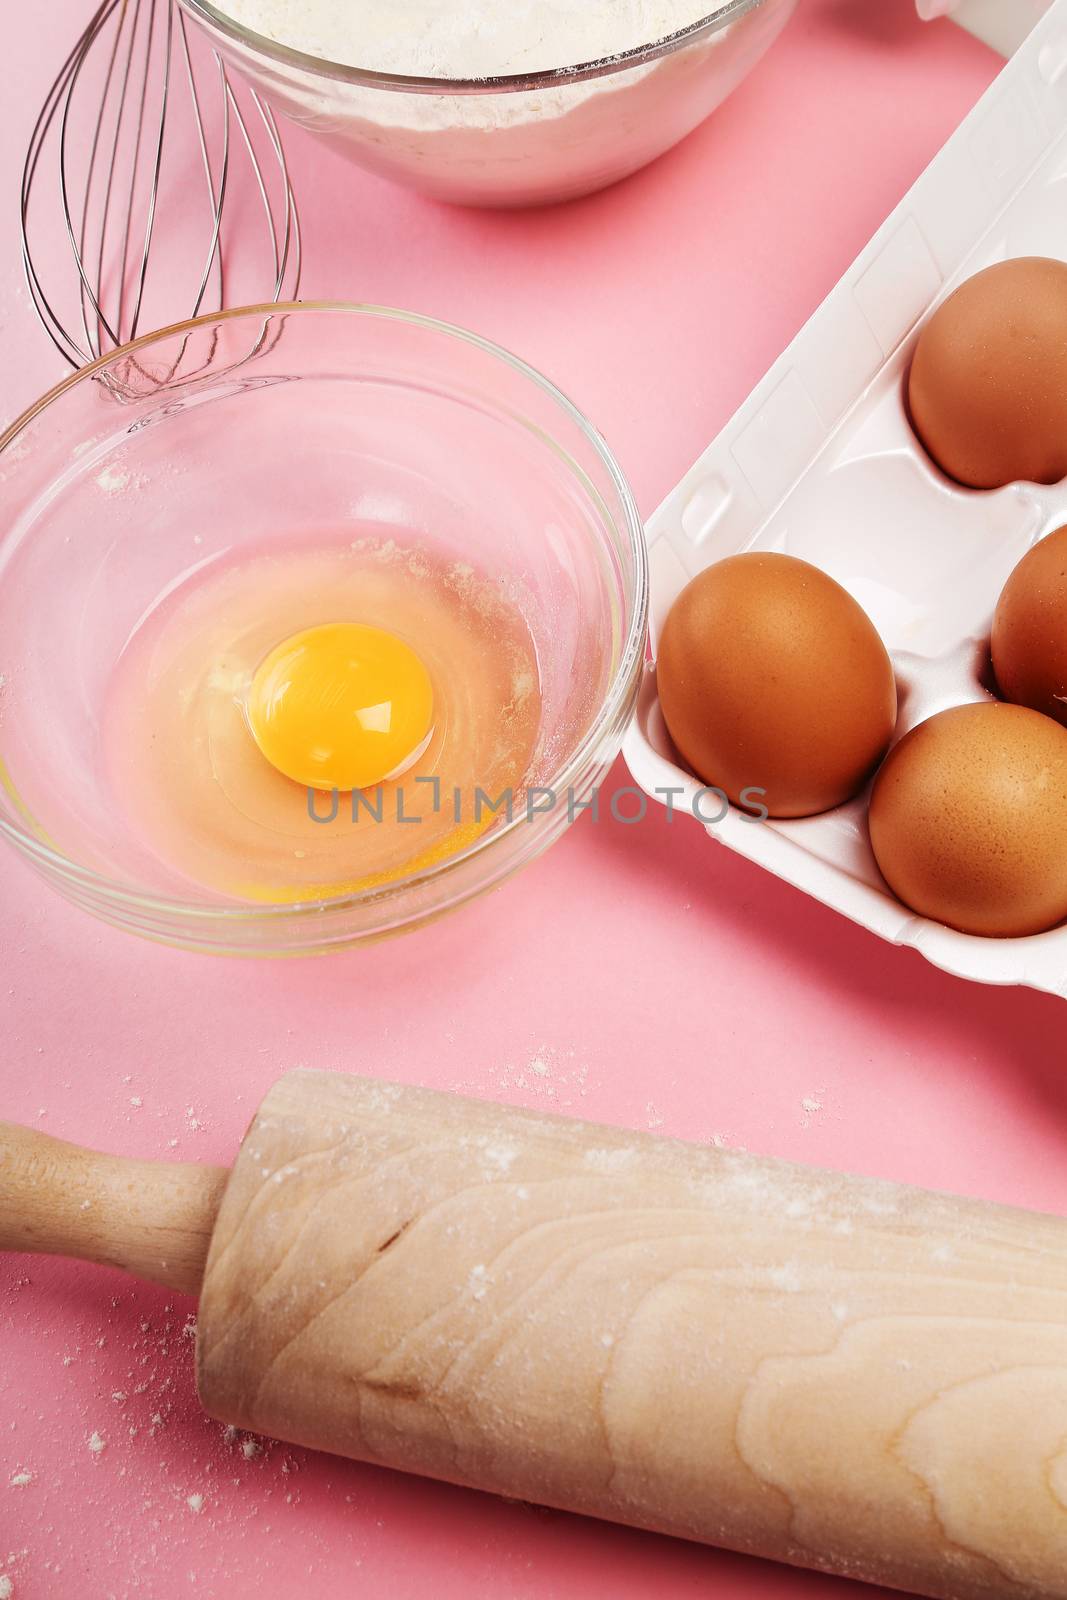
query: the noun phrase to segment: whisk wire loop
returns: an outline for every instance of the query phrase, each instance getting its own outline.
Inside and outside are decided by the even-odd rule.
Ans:
[[[303,252],[295,197],[274,112],[256,91],[231,76],[222,58],[188,21],[176,0],[100,0],[52,83],[32,130],[23,171],[20,200],[23,262],[32,305],[52,342],[70,366],[78,367],[133,339],[147,327],[168,325],[230,304],[233,291],[250,304],[296,298]],[[251,226],[235,184],[255,195],[266,229]],[[58,207],[45,202],[58,191]]]

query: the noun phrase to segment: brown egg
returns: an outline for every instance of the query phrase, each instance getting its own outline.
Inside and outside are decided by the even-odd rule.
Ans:
[[[747,553],[722,560],[696,576],[676,600],[663,626],[658,655],[658,693],[669,732],[682,757],[706,784],[722,789],[733,802],[780,817],[804,817],[840,804],[858,792],[884,753],[896,722],[896,687],[890,658],[870,619],[847,591],[815,566],[781,553]]]
[[[913,728],[888,756],[874,784],[869,813],[870,839],[880,870],[894,893],[913,911],[966,933],[997,937],[1037,934],[1067,919],[1067,729],[1027,708],[989,701],[946,710]]]
[[[1047,535],[1024,556],[1008,578],[997,604],[992,629],[991,651],[996,682],[1005,700],[1037,709],[1067,726],[1067,526]]]
[[[947,475],[972,488],[995,488],[1020,479],[1052,484],[1067,476],[1067,263],[1047,258],[1025,257],[994,264],[964,282],[931,316],[917,342],[908,378],[908,402],[913,425],[926,450]]]

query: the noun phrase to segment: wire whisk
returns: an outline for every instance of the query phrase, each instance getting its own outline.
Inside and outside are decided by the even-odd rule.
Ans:
[[[231,77],[219,56],[173,0],[102,0],[64,62],[39,113],[28,147],[21,188],[22,248],[27,281],[35,311],[58,351],[76,369],[144,333],[231,305],[294,299],[302,266],[299,219],[282,143],[272,110],[253,89]]]

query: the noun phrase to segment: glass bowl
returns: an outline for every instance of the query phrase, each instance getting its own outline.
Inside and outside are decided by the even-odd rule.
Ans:
[[[646,631],[647,569],[643,530],[631,493],[609,449],[575,407],[535,370],[486,340],[425,318],[377,307],[309,303],[242,309],[181,324],[117,350],[55,388],[0,438],[0,833],[64,896],[105,920],[158,940],[207,951],[279,955],[323,951],[411,928],[489,889],[539,853],[564,830],[613,760],[634,708]],[[105,711],[119,656],[139,621],[161,596],[205,564],[250,550],[279,549],[366,521],[388,525],[396,540],[435,545],[493,580],[521,587],[523,615],[537,654],[542,706],[533,752],[513,808],[459,853],[378,888],[301,903],[269,904],[231,899],[182,877],[138,837],[106,759]]]
[[[210,0],[180,0],[186,10],[206,28],[216,49],[279,111],[369,169],[440,200],[483,206],[520,206],[567,200],[602,188],[638,170],[686,136],[733,92],[785,26],[797,0],[726,0],[688,28],[609,59],[532,74],[468,80],[408,77],[367,71],[299,51],[242,27]]]

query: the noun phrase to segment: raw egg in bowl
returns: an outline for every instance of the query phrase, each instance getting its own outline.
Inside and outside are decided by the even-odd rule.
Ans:
[[[209,951],[278,955],[338,948],[417,925],[498,884],[562,833],[614,757],[633,709],[646,639],[647,575],[644,536],[633,499],[615,460],[590,424],[547,379],[490,342],[424,318],[374,307],[305,303],[204,317],[130,344],[59,385],[0,439],[0,832],[55,888],[102,919],[160,940]]]

